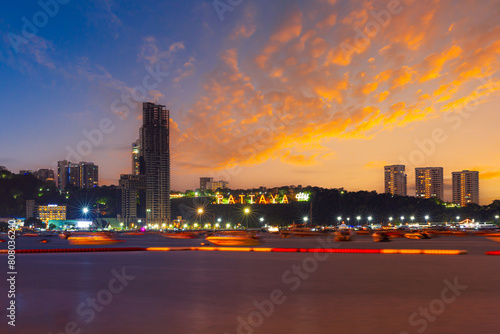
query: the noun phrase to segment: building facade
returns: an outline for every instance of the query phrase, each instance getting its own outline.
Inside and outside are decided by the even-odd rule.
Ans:
[[[48,182],[50,181],[54,182],[55,180],[54,170],[50,169],[39,169],[36,173],[35,171],[35,176],[40,180],[44,182]]]
[[[140,218],[144,218],[146,215],[146,202],[145,198],[146,190],[146,175],[121,175],[119,183],[122,194],[122,198],[121,205],[122,203],[121,214],[127,227],[131,224],[135,224]]]
[[[453,203],[461,205],[462,207],[466,206],[471,203],[479,204],[479,171],[471,171],[465,170],[460,172],[452,172],[453,201]]]
[[[209,184],[213,182],[213,177],[200,177],[200,191],[203,192],[207,190],[211,190],[211,186],[209,189]]]
[[[48,223],[49,220],[66,220],[66,206],[61,206],[54,204],[50,204],[48,205],[38,205],[37,208],[37,217],[45,223]]]
[[[147,221],[153,224],[161,224],[170,222],[170,162],[169,129],[169,111],[165,106],[147,102],[143,103],[143,125],[140,130],[141,138],[140,138],[142,158],[144,162],[144,174],[146,177],[146,201]]]
[[[443,167],[424,167],[420,168],[415,168],[415,177],[416,197],[425,198],[436,198],[442,201],[444,200],[443,172]]]
[[[140,139],[137,139],[132,145],[132,175],[140,175],[145,173],[141,171],[141,165],[143,165],[143,163],[141,163],[142,156],[141,152],[141,148]]]
[[[407,196],[407,175],[405,172],[405,165],[391,165],[384,167],[385,189],[385,193],[402,196]]]
[[[93,188],[98,186],[98,182],[99,178],[98,174],[98,166],[91,162],[72,163],[68,161],[64,160],[58,162],[58,189],[63,190],[69,185],[71,185],[80,188],[88,189]]]

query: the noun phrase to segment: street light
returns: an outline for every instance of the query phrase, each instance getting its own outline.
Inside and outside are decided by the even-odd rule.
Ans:
[[[359,222],[361,218],[361,216],[357,216],[356,218],[358,223],[357,225],[359,225]]]
[[[369,215],[368,220],[369,225],[371,225],[371,223],[372,217],[370,216]]]
[[[415,218],[416,217],[412,216],[410,218],[413,225],[413,222]]]
[[[402,216],[401,217],[402,224],[404,224],[404,220],[405,218],[406,217]]]
[[[340,216],[337,217],[338,225],[342,219],[342,217]]]
[[[262,216],[260,219],[261,225],[264,221],[264,219]]]
[[[87,214],[89,211],[88,207],[84,207],[82,210],[84,214]]]

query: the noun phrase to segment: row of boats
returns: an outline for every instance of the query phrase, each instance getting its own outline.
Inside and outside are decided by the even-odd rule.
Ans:
[[[419,239],[428,239],[440,235],[436,231],[422,230],[407,231],[403,232],[395,230],[385,230],[363,231],[355,231],[349,228],[343,228],[333,231],[300,227],[293,228],[279,231],[281,238],[300,237],[306,237],[329,236],[333,237],[335,241],[349,241],[359,234],[363,235],[370,234],[375,242],[386,242],[396,238]],[[178,232],[165,232],[159,233],[160,236],[170,239],[189,239],[204,238],[209,243],[220,246],[254,246],[260,244],[260,239],[257,231],[220,231],[216,233],[207,231],[182,231]],[[85,232],[66,233],[60,235],[61,238],[68,240],[70,244],[110,244],[124,242],[118,239],[116,234],[111,232],[95,232],[91,233]],[[500,233],[487,233],[483,235],[492,241],[500,242]],[[144,235],[144,232],[126,232],[125,235]]]
[[[389,241],[395,238],[422,239],[427,239],[442,235],[465,236],[469,233],[465,231],[435,230],[434,229],[416,230],[384,229],[372,230],[368,229],[354,230],[344,225],[336,229],[314,228],[303,225],[292,225],[290,228],[270,231],[272,233],[279,233],[281,238],[302,237],[333,237],[335,241],[350,241],[358,235],[371,235],[374,241],[379,242]],[[235,231],[188,231],[166,232],[155,232],[159,236],[170,239],[188,239],[203,238],[209,243],[220,246],[254,246],[260,244],[259,231],[248,231],[239,230]],[[117,237],[120,235],[132,235],[139,236],[151,233],[150,232],[138,231],[129,231],[120,233],[112,232],[103,231],[99,232],[63,232],[58,236],[63,239],[67,239],[70,244],[77,245],[95,245],[112,244],[124,242]],[[500,234],[496,231],[485,231],[476,234],[481,234],[493,241],[500,242]],[[23,236],[41,236],[40,234],[28,232],[23,234]]]

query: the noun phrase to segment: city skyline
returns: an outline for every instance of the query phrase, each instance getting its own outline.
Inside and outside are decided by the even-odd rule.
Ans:
[[[500,157],[494,145],[500,138],[494,127],[500,119],[497,109],[500,88],[499,65],[500,53],[498,11],[495,1],[483,1],[480,6],[468,1],[402,1],[399,7],[389,8],[387,1],[359,2],[317,0],[267,3],[245,1],[228,12],[217,11],[210,1],[170,4],[150,2],[143,8],[134,3],[125,8],[117,1],[97,4],[90,10],[72,2],[59,6],[57,13],[30,38],[23,36],[24,17],[33,24],[33,15],[44,9],[35,3],[9,6],[0,29],[5,35],[0,53],[3,126],[0,141],[10,143],[0,151],[0,163],[10,170],[50,168],[56,170],[53,161],[92,161],[99,166],[99,181],[101,185],[117,184],[120,174],[131,174],[130,151],[141,123],[142,101],[156,102],[171,110],[172,190],[196,189],[201,175],[229,181],[234,189],[295,184],[384,192],[383,166],[394,164],[406,165],[408,179],[415,180],[415,167],[440,166],[444,168],[444,200],[452,202],[452,172],[467,170],[479,171],[481,190],[480,202],[484,205],[500,197]],[[131,98],[131,106],[123,99],[127,95],[141,97],[140,102]],[[82,26],[88,28],[88,34],[75,34]],[[412,183],[408,188],[408,195],[416,193]],[[65,34],[75,35],[71,41],[64,38]],[[12,34],[23,37],[26,41],[14,38]]]

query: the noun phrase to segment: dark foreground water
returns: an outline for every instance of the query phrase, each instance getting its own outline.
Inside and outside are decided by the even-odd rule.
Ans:
[[[353,254],[325,254],[234,252],[161,252],[38,254],[17,254],[16,327],[8,326],[6,314],[7,288],[2,283],[0,294],[2,320],[0,333],[240,333],[498,333],[500,326],[500,257],[482,255],[489,250],[500,250],[500,245],[479,237],[424,240],[398,240],[385,244],[372,243],[367,237],[341,247],[372,248],[416,248],[467,249],[471,253],[461,256]],[[123,246],[200,244],[200,240],[150,240],[129,238]],[[266,246],[318,246],[316,239],[281,239],[266,237]],[[25,248],[42,248],[37,242],[19,239],[18,244]],[[6,256],[0,255],[0,260],[7,273]],[[54,240],[52,245],[67,246],[64,242]]]

